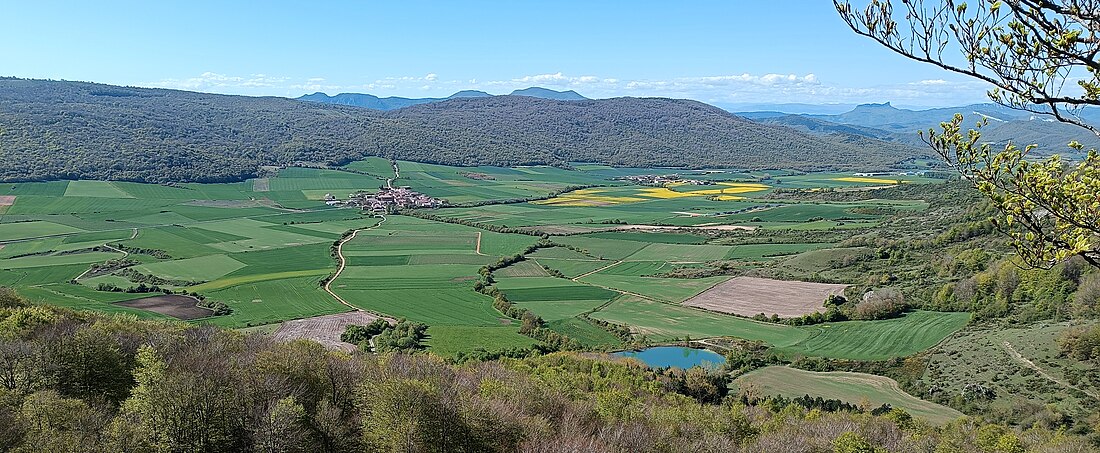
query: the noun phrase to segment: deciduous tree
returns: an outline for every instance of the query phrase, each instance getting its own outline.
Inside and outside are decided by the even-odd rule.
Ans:
[[[1044,115],[1100,133],[1095,127],[1080,116],[1085,107],[1100,105],[1100,0],[977,0],[973,2],[902,0],[872,0],[863,10],[857,10],[848,1],[834,0],[835,9],[853,30],[906,57],[989,83],[988,97],[999,104]],[[995,225],[1009,236],[1027,264],[1044,268],[1077,254],[1094,266],[1100,267],[1100,157],[1093,149],[1080,162],[1070,163],[1057,154],[1040,161],[1033,158],[1034,147],[1009,143],[1001,149],[980,141],[983,122],[964,132],[962,115],[941,124],[941,131],[929,130],[924,140],[991,200],[1000,213]],[[1081,152],[1081,145],[1075,142],[1066,145]]]

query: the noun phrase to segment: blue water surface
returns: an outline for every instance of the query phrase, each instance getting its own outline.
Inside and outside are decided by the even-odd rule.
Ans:
[[[709,350],[669,346],[647,348],[640,351],[624,351],[613,354],[620,357],[630,357],[635,358],[654,368],[671,367],[686,369],[696,366],[707,368],[718,368],[727,361],[723,356]]]

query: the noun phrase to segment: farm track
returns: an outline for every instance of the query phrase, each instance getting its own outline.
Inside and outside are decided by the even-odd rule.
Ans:
[[[1092,392],[1081,389],[1063,380],[1049,374],[1029,359],[1024,356],[1007,341],[1003,341],[1002,345],[1013,360],[1034,371],[1047,380],[1062,386],[1079,391],[1091,397],[1096,400],[1100,401],[1100,396]]]
[[[597,269],[580,275],[571,279],[575,282],[582,283],[577,280],[599,272],[621,264],[625,261],[623,260],[619,260],[611,264]]]
[[[108,243],[104,243],[103,247],[110,249],[123,254],[122,258],[129,257],[130,253],[112,246]],[[87,273],[91,271],[90,267],[72,280],[77,281],[84,277]],[[138,228],[135,227],[129,239],[132,240],[136,238],[138,234]]]
[[[477,238],[475,250],[475,254],[479,255],[480,256],[487,256],[481,252],[481,248],[482,232],[479,231],[477,234]]]
[[[338,268],[334,275],[327,281],[324,287],[325,291],[340,303],[357,311],[366,311],[361,308],[351,304],[335,293],[331,288],[332,282],[336,280],[346,268],[347,258],[342,254],[342,249],[345,244],[356,237],[359,232],[376,228],[383,224],[387,218],[383,216],[381,221],[370,227],[353,230],[351,234],[340,241],[337,246],[337,255],[339,262]],[[380,313],[375,315],[381,316]]]
[[[649,301],[665,303],[657,299],[641,294],[610,287],[589,282],[578,281],[582,278],[623,263],[623,259],[604,267],[578,276],[571,279],[573,282],[596,287],[615,292],[624,295],[629,295],[641,298]],[[601,309],[610,303],[600,307]]]
[[[725,337],[711,337],[707,338],[692,340],[693,343],[697,343],[711,348],[714,350],[727,351],[729,348],[719,345],[711,343],[710,340],[721,338]]]

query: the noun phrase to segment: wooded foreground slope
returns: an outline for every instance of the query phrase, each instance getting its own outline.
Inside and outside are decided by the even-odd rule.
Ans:
[[[880,169],[924,151],[912,147],[855,136],[816,137],[784,127],[751,122],[714,107],[694,101],[653,98],[624,98],[567,102],[520,96],[457,99],[385,112],[272,97],[229,96],[171,90],[122,87],[90,83],[0,78],[0,180],[101,179],[158,182],[178,181],[217,182],[241,180],[255,175],[259,166],[307,162],[341,164],[370,155],[452,165],[563,165],[567,162],[588,161],[624,166],[660,166],[819,169]]]
[[[837,401],[746,398],[728,394],[723,373],[646,369],[639,363],[615,362],[565,353],[457,365],[427,354],[347,355],[308,341],[277,343],[268,337],[225,331],[206,325],[146,321],[27,304],[11,292],[0,287],[0,450],[16,452],[124,451],[129,452],[539,452],[579,451],[592,452],[897,452],[1087,452],[1091,447],[1084,438],[1039,425],[1022,431],[963,418],[942,428],[928,425],[895,408],[881,415],[845,409]]]

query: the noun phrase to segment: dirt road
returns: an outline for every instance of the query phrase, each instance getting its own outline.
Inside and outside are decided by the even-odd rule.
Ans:
[[[370,227],[358,229],[354,230],[351,234],[340,241],[337,246],[337,257],[339,261],[339,265],[337,270],[333,276],[325,283],[324,290],[340,303],[358,311],[363,311],[362,309],[349,303],[334,292],[331,288],[331,283],[339,277],[346,267],[347,260],[342,251],[343,245],[355,238],[359,232],[376,228],[383,224],[387,218],[383,216],[381,221]]]

